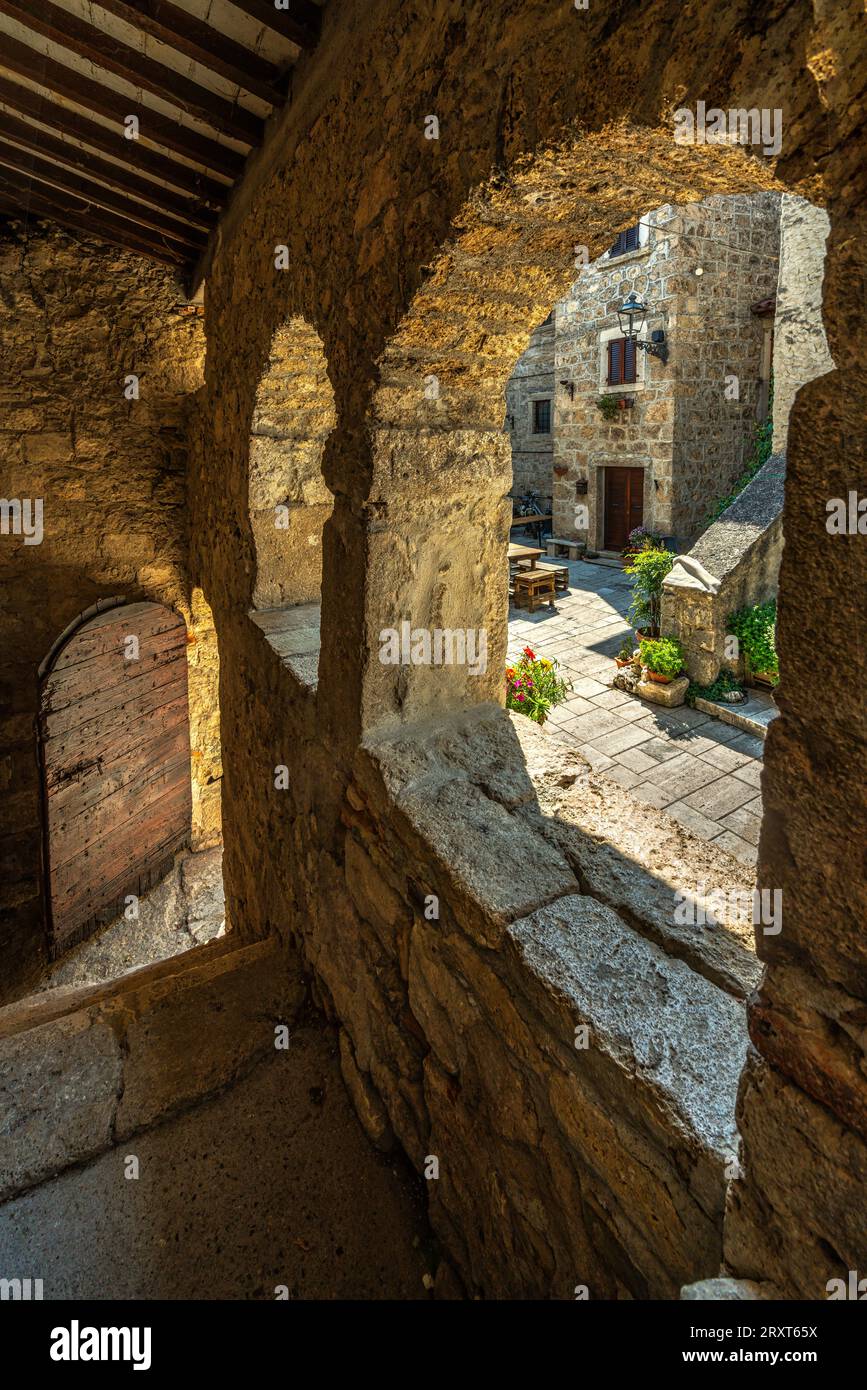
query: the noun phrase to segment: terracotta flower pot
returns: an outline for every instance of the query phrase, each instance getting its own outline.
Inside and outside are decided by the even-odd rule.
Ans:
[[[647,675],[649,679],[657,683],[664,684],[672,683],[672,677],[651,671],[648,667]]]

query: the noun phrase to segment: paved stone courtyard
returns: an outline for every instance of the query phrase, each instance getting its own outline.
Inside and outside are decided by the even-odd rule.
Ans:
[[[516,660],[525,646],[560,663],[561,671],[573,684],[566,702],[551,712],[547,726],[553,736],[577,743],[581,753],[595,768],[614,778],[638,799],[663,810],[694,833],[717,844],[748,865],[755,865],[762,810],[760,787],[763,747],[760,739],[687,706],[668,711],[609,687],[616,670],[614,658],[625,636],[633,630],[625,617],[631,598],[631,580],[617,564],[570,562],[570,592],[556,595],[556,612],[546,608],[533,613],[510,608],[508,659]]]

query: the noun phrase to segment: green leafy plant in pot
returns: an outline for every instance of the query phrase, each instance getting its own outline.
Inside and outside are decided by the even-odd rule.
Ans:
[[[629,611],[629,615],[636,629],[636,635],[640,638],[655,638],[659,637],[663,581],[672,568],[674,557],[670,551],[648,548],[633,556],[630,563],[625,568],[625,572],[634,576],[632,601]]]
[[[616,397],[612,395],[602,395],[597,398],[596,405],[605,420],[612,420],[617,416],[619,407]]]
[[[683,668],[683,652],[680,642],[671,638],[662,637],[655,639],[642,639],[640,643],[640,652],[642,664],[646,667],[649,678],[660,683],[669,683],[678,676]]]

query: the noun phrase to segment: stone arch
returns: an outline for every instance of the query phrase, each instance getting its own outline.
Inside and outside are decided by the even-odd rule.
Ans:
[[[674,143],[667,127],[637,131],[622,123],[569,141],[520,161],[511,177],[496,176],[469,199],[379,362],[379,380],[370,414],[373,476],[368,508],[376,520],[368,538],[366,642],[370,653],[363,692],[363,721],[368,727],[501,699],[506,645],[506,568],[503,561],[510,515],[511,451],[504,428],[506,383],[534,328],[567,290],[583,258],[594,259],[649,207],[695,201],[713,194],[780,189],[768,165],[728,146],[687,147]],[[408,619],[419,626],[484,630],[487,635],[487,669],[483,675],[470,675],[466,666],[392,665],[377,659],[380,633]]]
[[[249,509],[256,556],[256,576],[253,594],[254,610],[276,609],[319,600],[322,575],[322,531],[332,511],[333,497],[322,476],[321,465],[325,443],[336,422],[335,404],[322,342],[314,327],[297,315],[278,328],[270,343],[267,367],[256,389],[249,444]]]

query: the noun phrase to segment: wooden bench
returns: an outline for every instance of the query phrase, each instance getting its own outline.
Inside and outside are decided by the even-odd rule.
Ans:
[[[518,571],[513,578],[515,606],[528,608],[531,613],[546,603],[554,608],[555,588],[554,574],[544,573],[537,569],[529,571]]]
[[[568,592],[569,588],[570,575],[568,565],[558,565],[546,562],[538,561],[535,572],[548,573],[554,575],[555,589],[560,592]]]
[[[549,558],[556,558],[564,555],[570,560],[577,560],[582,552],[587,549],[586,542],[565,538],[549,537],[546,541],[547,554]]]

